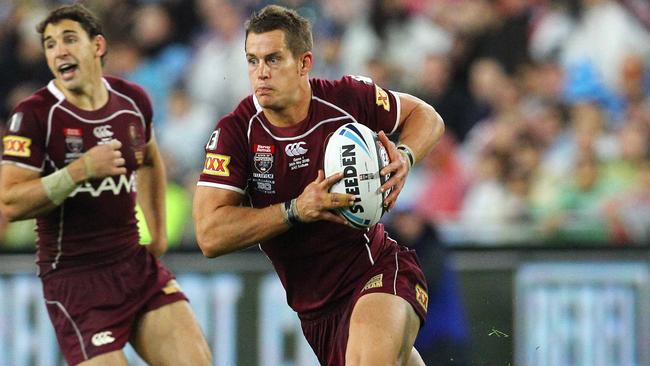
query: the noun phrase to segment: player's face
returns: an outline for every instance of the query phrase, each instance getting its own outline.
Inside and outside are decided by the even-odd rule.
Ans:
[[[100,35],[91,39],[78,22],[71,20],[65,19],[55,24],[48,24],[44,31],[43,38],[43,44],[48,65],[53,74],[61,87],[74,92],[81,92],[93,79],[101,76],[101,56],[105,50],[104,38]]]
[[[298,100],[298,89],[301,79],[300,66],[286,45],[284,32],[280,30],[272,31],[258,34],[249,32],[246,42],[246,54],[248,66],[248,70],[253,92],[262,107],[273,109],[282,109],[286,108]]]

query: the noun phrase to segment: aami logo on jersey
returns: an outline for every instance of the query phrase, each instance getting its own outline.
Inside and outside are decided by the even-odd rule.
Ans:
[[[118,177],[105,177],[101,182],[97,188],[96,188],[88,181],[78,187],[71,193],[69,197],[73,197],[79,193],[88,193],[93,197],[99,197],[104,192],[111,192],[115,195],[119,195],[124,191],[127,193],[136,192],[136,181],[135,174],[132,172],[128,178],[125,174]]]
[[[217,154],[207,153],[204,165],[203,173],[211,175],[222,176],[230,176],[230,173],[228,167],[231,157],[229,156]]]
[[[32,141],[31,139],[25,137],[12,135],[8,135],[3,138],[4,154],[8,156],[23,157],[31,157],[31,152],[30,148]]]

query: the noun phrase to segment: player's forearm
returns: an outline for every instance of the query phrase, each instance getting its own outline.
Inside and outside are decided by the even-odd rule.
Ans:
[[[9,221],[16,221],[33,218],[41,214],[46,213],[56,207],[46,194],[41,182],[41,178],[16,184],[6,189],[3,188],[2,193],[0,193],[0,204],[2,215]]]
[[[246,248],[285,232],[290,227],[284,220],[280,204],[276,204],[262,209],[233,206],[222,206],[207,214],[202,214],[195,210],[194,217],[196,235],[199,246],[206,257],[216,257],[227,253]]]
[[[166,218],[166,202],[165,198],[166,182],[166,176],[163,164],[158,155],[152,162],[151,165],[145,165],[138,170],[137,179],[137,193],[138,201],[143,212],[152,240],[147,248],[155,255],[159,257],[164,254],[167,249]]]
[[[16,221],[33,218],[46,213],[59,206],[62,200],[78,186],[86,177],[84,170],[83,163],[79,161],[75,161],[64,168],[69,175],[70,179],[69,187],[60,192],[61,187],[58,187],[59,191],[59,199],[53,201],[52,196],[52,187],[46,187],[49,181],[51,185],[51,179],[41,177],[34,179],[12,181],[8,181],[9,178],[4,177],[1,185],[0,196],[0,208],[4,217],[10,221]],[[9,165],[2,170],[12,169]],[[61,170],[52,174],[61,174]],[[15,174],[6,174],[13,177]]]
[[[412,150],[415,161],[418,161],[427,155],[439,140],[444,132],[444,122],[440,116],[433,107],[425,103],[419,103],[404,120],[403,124],[404,126],[400,135],[400,143],[406,145]]]

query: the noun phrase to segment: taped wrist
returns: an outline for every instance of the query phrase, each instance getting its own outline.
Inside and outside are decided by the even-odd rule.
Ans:
[[[298,217],[297,204],[297,199],[293,198],[295,199],[289,200],[284,202],[281,207],[284,220],[288,225],[292,226],[301,223]]]
[[[66,168],[63,168],[45,177],[41,178],[41,181],[47,196],[56,206],[60,205],[68,196],[71,193],[76,189],[77,185]]]
[[[400,143],[397,147],[398,151],[404,156],[409,165],[409,170],[415,163],[415,157],[412,150],[408,145]]]
[[[86,153],[82,157],[83,162],[87,179],[90,179],[95,177],[96,176],[96,172],[94,166],[94,165],[90,158]]]

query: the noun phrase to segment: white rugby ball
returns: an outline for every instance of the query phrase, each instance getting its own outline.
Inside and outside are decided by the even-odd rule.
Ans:
[[[330,192],[353,194],[357,197],[355,204],[349,207],[337,209],[339,215],[343,217],[352,225],[358,228],[366,228],[376,224],[385,212],[383,202],[389,192],[380,193],[380,186],[387,181],[389,176],[380,176],[380,170],[389,163],[387,151],[379,140],[377,134],[367,127],[359,123],[348,123],[338,128],[331,136],[326,146],[324,158],[324,172],[326,177],[339,172],[343,172],[343,178],[331,187]]]

